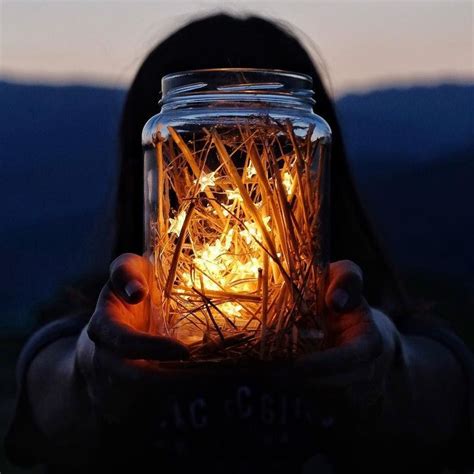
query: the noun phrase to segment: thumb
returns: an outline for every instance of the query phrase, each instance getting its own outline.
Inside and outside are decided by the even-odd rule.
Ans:
[[[151,269],[150,263],[143,257],[135,254],[128,253],[121,255],[114,260],[110,266],[110,280],[113,288],[117,295],[127,303],[132,304],[136,304],[140,302],[145,298],[149,291],[148,286],[149,276]]]
[[[171,360],[184,360],[190,357],[187,347],[176,340],[168,337],[150,334],[134,327],[123,317],[122,305],[115,293],[110,289],[110,281],[103,289],[99,297],[98,303],[87,328],[87,335],[94,343],[122,357],[130,359]]]
[[[362,301],[363,276],[362,271],[356,264],[348,260],[336,261],[330,265],[329,280],[329,285],[327,290],[325,299],[327,307],[334,313],[339,313],[350,312],[359,306]]]

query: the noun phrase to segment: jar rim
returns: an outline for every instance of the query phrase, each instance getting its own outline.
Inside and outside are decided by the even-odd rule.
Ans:
[[[311,76],[307,74],[298,72],[275,68],[270,68],[232,67],[226,68],[211,68],[189,69],[166,74],[162,78],[162,82],[177,77],[195,74],[196,73],[216,73],[220,72],[227,73],[252,73],[273,74],[285,77],[291,77],[296,79],[300,79],[308,81],[310,86],[312,86],[313,81]]]
[[[264,100],[274,100],[291,103],[296,106],[301,105],[309,106],[314,104],[312,87],[313,83],[311,76],[301,73],[279,69],[263,68],[213,68],[189,70],[174,72],[163,76],[161,83],[161,96],[160,104],[165,105],[174,104],[188,100],[192,100],[196,105],[199,101],[216,100],[250,101],[255,99]]]

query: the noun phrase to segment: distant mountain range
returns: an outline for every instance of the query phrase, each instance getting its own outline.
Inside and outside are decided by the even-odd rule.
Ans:
[[[474,136],[474,86],[442,85],[435,87],[390,88],[357,95],[353,94],[342,97],[336,105],[352,167],[358,182],[361,196],[394,259],[403,270],[436,273],[468,278],[474,283]]]
[[[123,90],[80,86],[50,86],[17,84],[0,81],[0,187],[2,207],[2,225],[0,229],[3,269],[0,278],[0,296],[4,305],[0,320],[0,330],[23,331],[31,327],[33,307],[50,296],[61,283],[88,271],[106,268],[111,237],[109,206],[116,175],[117,127],[125,94]],[[393,88],[343,96],[336,104],[352,166],[364,201],[394,258],[405,271],[435,272],[459,278],[473,278],[474,266],[474,85],[443,85],[436,87]]]

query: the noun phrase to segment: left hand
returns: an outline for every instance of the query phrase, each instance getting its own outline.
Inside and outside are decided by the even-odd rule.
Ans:
[[[328,311],[327,320],[327,328],[329,343],[329,349],[305,355],[299,359],[298,365],[312,387],[320,393],[326,390],[340,395],[349,410],[357,417],[363,417],[370,408],[383,397],[385,383],[395,355],[399,333],[390,319],[380,311],[370,307],[362,295],[363,279],[362,270],[353,262],[346,260],[332,263],[330,267],[329,283],[325,299]]]

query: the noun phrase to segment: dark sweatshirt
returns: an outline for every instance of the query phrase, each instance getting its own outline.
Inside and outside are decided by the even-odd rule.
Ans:
[[[336,384],[312,389],[289,368],[279,369],[246,366],[223,372],[216,366],[197,370],[190,369],[192,384],[169,383],[167,393],[156,394],[152,387],[143,386],[143,406],[157,406],[153,412],[143,412],[140,406],[133,407],[133,415],[124,426],[102,416],[99,453],[84,453],[84,465],[73,468],[48,466],[48,472],[65,474],[78,472],[177,473],[192,472],[249,474],[254,473],[389,473],[410,472],[423,473],[472,473],[474,466],[474,357],[459,338],[445,327],[413,321],[398,328],[400,341],[405,337],[421,337],[435,340],[450,350],[462,368],[467,388],[465,419],[456,436],[440,446],[434,445],[422,435],[423,427],[411,425],[406,412],[400,414],[400,420],[390,420],[390,431],[383,415],[384,405],[403,395],[399,385],[414,382],[407,374],[416,372],[410,365],[413,356],[402,341],[398,343],[392,376],[381,393],[361,390],[353,383]],[[25,378],[30,363],[40,350],[60,338],[78,335],[86,323],[87,317],[79,316],[55,321],[34,334],[23,350],[17,366],[18,388],[17,406],[6,441],[7,454],[14,463],[26,466],[42,462],[48,441],[35,424],[28,399]],[[432,405],[428,410],[436,419],[440,408]],[[435,354],[431,360],[435,371],[437,362]],[[423,374],[416,379],[423,384]],[[347,403],[348,391],[352,402]]]

